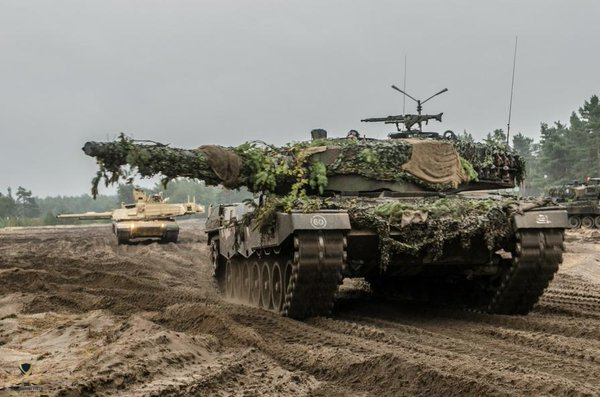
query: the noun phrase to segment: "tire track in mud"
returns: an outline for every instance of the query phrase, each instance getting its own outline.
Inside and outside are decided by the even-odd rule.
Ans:
[[[476,361],[489,367],[510,368],[514,366],[536,371],[543,371],[554,376],[562,377],[566,369],[572,379],[584,384],[589,381],[587,374],[596,369],[597,363],[594,356],[600,349],[596,342],[592,348],[581,348],[589,340],[555,336],[547,340],[543,334],[529,331],[521,331],[495,327],[481,327],[474,323],[456,321],[446,325],[440,324],[433,328],[433,331],[414,327],[399,326],[392,321],[387,321],[360,316],[351,316],[352,321],[360,326],[353,332],[358,332],[366,337],[379,338],[396,345],[398,340],[426,346],[430,348],[456,353],[459,361],[462,356],[473,357]]]
[[[564,359],[555,358],[554,366],[561,364],[562,369],[549,373],[540,372],[539,368],[531,368],[531,363],[535,363],[540,359],[548,360],[548,354],[544,352],[528,353],[519,345],[511,355],[507,346],[497,347],[498,342],[496,337],[482,341],[482,346],[478,349],[473,347],[478,341],[469,335],[456,334],[450,338],[445,328],[438,333],[419,332],[419,336],[410,338],[402,334],[398,335],[372,326],[373,322],[367,320],[365,325],[340,320],[318,319],[312,323],[319,331],[309,328],[300,333],[296,325],[293,339],[282,338],[288,345],[302,339],[303,346],[312,346],[317,349],[326,341],[325,345],[344,350],[349,350],[357,355],[373,357],[385,357],[388,362],[377,383],[382,388],[379,392],[394,390],[396,380],[390,384],[389,373],[402,374],[423,371],[432,377],[431,384],[438,384],[438,393],[445,389],[460,390],[460,395],[467,390],[474,393],[494,394],[531,393],[535,394],[551,392],[561,394],[568,394],[582,391],[591,394],[600,390],[594,387],[581,389],[580,381],[585,381],[587,377],[578,377],[574,379],[557,379],[556,377],[564,367]],[[261,327],[261,335],[266,334],[270,336],[281,337],[281,331],[274,334],[272,329],[277,327],[272,323],[267,327]],[[571,370],[579,371],[583,369],[582,363],[578,361],[571,365]],[[328,363],[336,363],[335,357],[339,352],[329,357],[325,357],[321,362]],[[300,350],[294,357],[307,357]],[[343,380],[352,374],[343,372]],[[416,378],[408,378],[403,381],[409,383]],[[490,349],[499,350],[499,354],[493,354]],[[347,356],[345,360],[352,361],[352,356]],[[301,368],[308,371],[310,364]],[[513,343],[509,342],[504,344],[512,347]],[[368,390],[373,390],[371,383]],[[283,332],[291,333],[291,329]]]

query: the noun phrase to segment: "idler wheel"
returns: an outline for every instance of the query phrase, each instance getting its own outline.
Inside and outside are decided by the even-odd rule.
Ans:
[[[588,229],[594,227],[594,218],[593,218],[590,216],[584,216],[581,222],[581,226]]]

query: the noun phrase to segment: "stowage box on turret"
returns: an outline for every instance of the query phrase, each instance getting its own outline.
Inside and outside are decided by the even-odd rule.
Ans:
[[[420,128],[396,132],[390,140],[363,139],[353,132],[347,139],[327,139],[320,131],[314,140],[277,147],[258,142],[251,142],[232,148],[204,146],[194,150],[175,149],[160,145],[139,144],[125,137],[110,143],[88,142],[84,148],[87,154],[96,157],[100,166],[99,175],[110,181],[117,181],[126,163],[144,177],[160,173],[167,179],[184,176],[234,188],[242,186],[260,194],[251,202],[209,207],[206,229],[214,273],[227,296],[294,318],[329,314],[338,286],[344,277],[364,277],[374,290],[415,299],[429,299],[467,306],[490,313],[525,314],[529,312],[551,280],[562,260],[564,230],[567,226],[566,210],[549,200],[537,199],[526,200],[488,191],[513,187],[524,177],[524,162],[507,147],[486,145],[459,139],[451,132],[443,134],[422,131],[422,124],[432,119],[441,121],[441,116],[416,115],[392,116],[379,120],[399,125],[406,121]]]

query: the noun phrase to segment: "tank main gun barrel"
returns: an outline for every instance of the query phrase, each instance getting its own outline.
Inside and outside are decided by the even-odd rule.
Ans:
[[[112,218],[113,212],[85,212],[87,213],[65,214],[60,214],[55,217],[62,219],[67,219],[90,220],[103,220]]]
[[[111,142],[86,142],[82,149],[87,156],[95,157],[100,168],[92,182],[92,194],[95,198],[98,193],[98,184],[103,178],[106,186],[117,182],[121,179],[131,179],[131,170],[126,170],[125,165],[135,169],[133,171],[143,177],[151,177],[159,174],[163,175],[163,182],[180,177],[202,180],[208,185],[217,185],[223,183],[223,173],[236,170],[219,169],[226,168],[228,164],[220,168],[214,163],[226,157],[235,157],[236,155],[225,148],[220,148],[215,155],[214,150],[208,153],[200,148],[193,150],[174,148],[160,144],[137,143],[131,139],[121,135],[119,139]],[[233,177],[229,175],[229,187],[236,188],[244,185],[243,180],[232,181]],[[221,177],[217,174],[222,171]],[[213,170],[219,168],[217,173]]]
[[[371,186],[362,190],[377,190],[387,183],[406,182],[418,185],[427,191],[450,191],[467,182],[486,182],[504,187],[511,187],[522,179],[524,172],[524,162],[510,150],[456,140],[443,140],[412,142],[399,139],[382,141],[337,139],[317,142],[304,142],[278,147],[256,142],[249,142],[230,148],[206,145],[193,150],[174,148],[164,145],[139,143],[122,136],[114,142],[88,142],[84,147],[85,154],[95,157],[100,168],[92,182],[92,194],[97,194],[97,186],[101,180],[107,185],[123,180],[130,181],[135,174],[142,177],[163,176],[163,183],[181,177],[203,181],[208,185],[223,185],[229,188],[245,187],[252,192],[266,192],[284,195],[292,191],[297,193],[304,192],[344,191],[349,186],[335,185],[334,178],[352,175],[370,180]],[[441,119],[441,115],[404,115],[405,122],[417,123],[429,119]],[[442,167],[432,159],[444,162]]]

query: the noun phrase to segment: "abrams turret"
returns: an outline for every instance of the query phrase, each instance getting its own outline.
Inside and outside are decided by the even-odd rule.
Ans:
[[[183,176],[233,188],[244,186],[256,194],[255,199],[244,203],[215,205],[209,208],[206,229],[214,274],[227,297],[295,318],[329,314],[333,306],[335,294],[344,277],[362,277],[369,281],[375,292],[407,299],[424,299],[464,306],[491,313],[524,314],[529,312],[551,280],[562,260],[564,230],[567,225],[566,210],[549,200],[537,199],[526,200],[507,194],[488,191],[515,187],[524,177],[524,161],[508,148],[464,141],[452,134],[424,133],[419,125],[431,120],[441,120],[441,114],[428,117],[420,114],[379,120],[395,124],[407,119],[418,128],[395,132],[389,140],[364,139],[350,133],[348,139],[328,138],[322,129],[312,133],[313,140],[277,147],[260,142],[248,142],[236,147],[202,146],[197,149],[175,149],[165,145],[136,142],[124,136],[109,143],[87,142],[84,151],[97,159],[100,169],[94,184],[115,182],[132,170],[146,177],[162,173],[164,181]]]
[[[194,202],[180,203],[169,203],[158,194],[147,196],[141,189],[133,188],[133,203],[122,204],[121,208],[108,212],[90,212],[75,214],[61,214],[56,217],[66,219],[95,220],[108,219],[112,220],[112,229],[117,239],[118,244],[127,244],[135,240],[148,239],[156,239],[166,243],[171,242],[176,243],[178,239],[179,225],[175,222],[175,217],[191,214],[204,213],[204,207]]]

